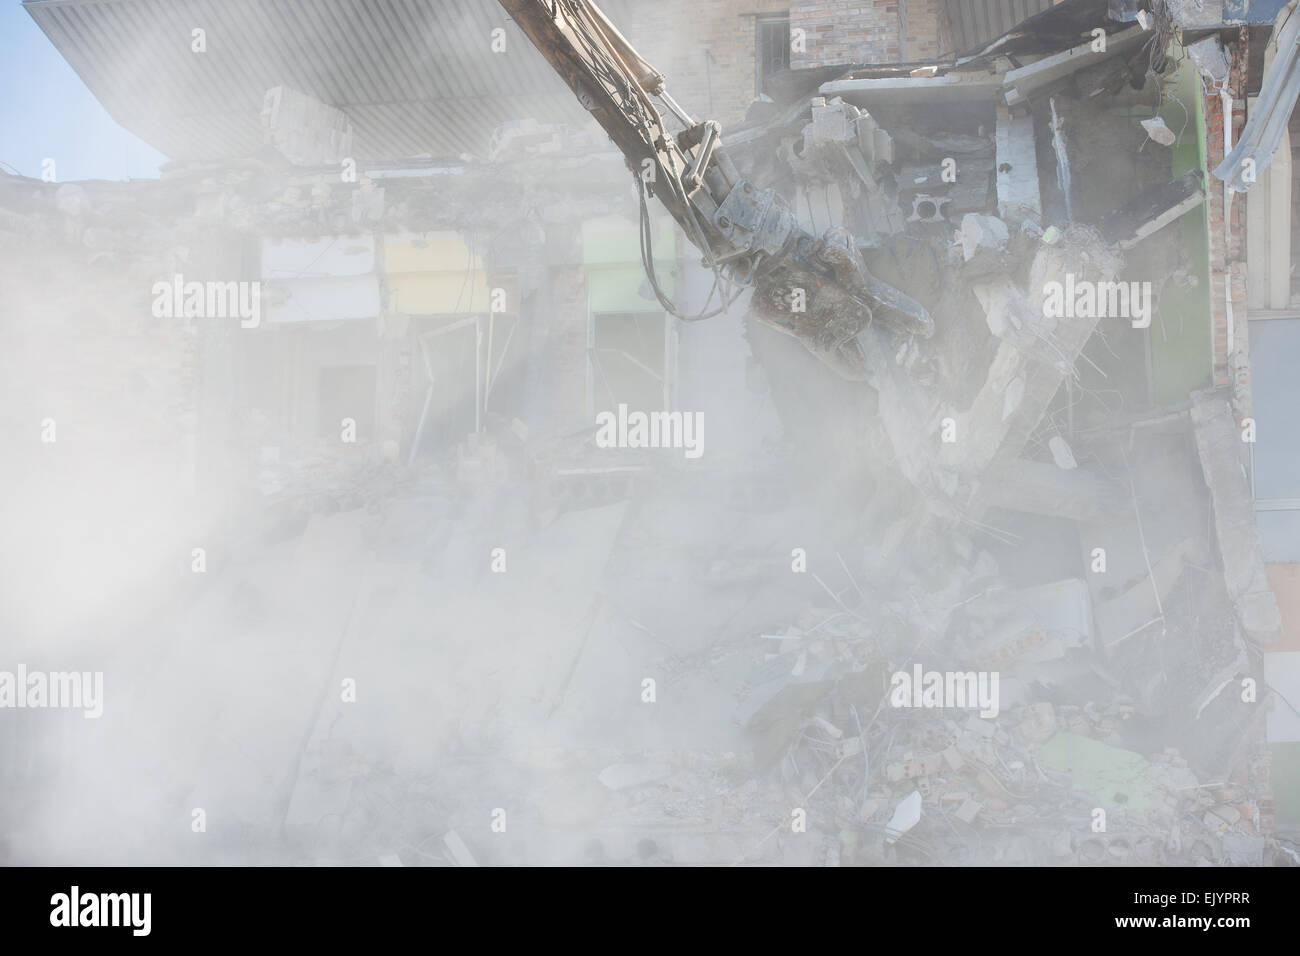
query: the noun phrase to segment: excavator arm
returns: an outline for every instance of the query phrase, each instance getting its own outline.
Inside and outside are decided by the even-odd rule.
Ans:
[[[779,194],[743,179],[723,146],[721,124],[712,120],[695,121],[668,94],[663,76],[641,57],[592,0],[498,0],[624,155],[639,187],[642,207],[642,256],[650,282],[665,309],[682,319],[697,320],[724,312],[734,298],[733,287],[754,286],[753,312],[770,325],[797,338],[846,379],[867,379],[866,359],[857,337],[874,322],[924,337],[933,334],[933,322],[924,308],[903,293],[875,279],[868,270],[853,235],[835,227],[816,238],[800,226]],[[721,302],[710,311],[713,296],[698,315],[683,315],[664,295],[655,276],[646,198],[652,196],[660,201],[715,273],[714,293]],[[682,129],[670,133],[665,114],[675,117]]]

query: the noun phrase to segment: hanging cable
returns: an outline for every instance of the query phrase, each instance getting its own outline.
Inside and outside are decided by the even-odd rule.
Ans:
[[[1169,47],[1176,34],[1176,26],[1164,0],[1151,0],[1152,29],[1153,35],[1144,46],[1150,71],[1158,76],[1163,76],[1177,64],[1170,60],[1168,53]]]
[[[645,185],[637,176],[640,213],[640,233],[642,264],[652,291],[662,307],[671,315],[684,321],[693,322],[714,317],[727,311],[739,297],[740,292],[730,296],[730,284],[721,268],[708,253],[708,259],[714,274],[714,282],[699,314],[693,315],[684,314],[665,294],[659,281],[654,263],[652,225],[650,219]],[[709,305],[721,291],[720,305],[711,311],[707,310]],[[708,250],[706,243],[702,248]]]
[[[640,243],[643,267],[655,297],[668,313],[684,321],[698,321],[724,313],[739,298],[740,290],[733,293],[731,280],[717,260],[693,205],[681,181],[680,173],[665,161],[662,146],[668,137],[662,116],[638,81],[617,58],[611,56],[589,11],[573,0],[557,0],[556,6],[563,14],[582,51],[591,79],[609,90],[618,108],[628,119],[652,154],[657,170],[656,182],[666,184],[672,195],[670,207],[678,211],[678,218],[688,240],[701,251],[706,266],[714,274],[714,282],[698,315],[684,315],[664,292],[657,276],[653,251],[653,231],[648,208],[648,185],[636,175],[640,213]],[[716,295],[719,300],[718,308],[708,309]]]

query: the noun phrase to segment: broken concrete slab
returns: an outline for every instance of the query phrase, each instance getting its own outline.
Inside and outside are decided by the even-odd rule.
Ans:
[[[935,76],[907,76],[858,78],[850,77],[831,81],[821,85],[818,92],[827,96],[840,95],[851,102],[869,107],[874,103],[903,104],[944,103],[958,101],[993,101],[1003,88],[1002,78],[999,74],[970,72],[966,73],[952,72]]]
[[[1001,660],[1009,666],[1061,658],[1069,649],[1090,647],[1095,630],[1092,609],[1086,585],[1081,579],[1072,578],[1028,588],[993,589],[967,604],[967,614],[982,622],[989,635],[973,648],[973,659],[985,661]],[[967,726],[981,733],[989,733],[987,722],[971,722]]]
[[[979,268],[985,271],[992,271],[1003,265],[1002,256],[1009,244],[1010,234],[1006,223],[997,217],[983,214],[969,213],[962,217],[960,229],[960,239],[963,257],[969,271]],[[972,263],[978,257],[982,262]]]
[[[1205,201],[1204,178],[1200,170],[1193,170],[1168,183],[1158,185],[1145,190],[1123,207],[1104,218],[1099,227],[1105,237],[1124,251],[1131,248],[1199,206]]]
[[[1197,397],[1192,407],[1192,418],[1198,452],[1213,505],[1216,536],[1226,587],[1242,628],[1248,638],[1259,644],[1271,644],[1283,634],[1281,614],[1267,577],[1250,487],[1243,464],[1244,443],[1230,405],[1223,397],[1208,393]]]
[[[1031,266],[1027,307],[1021,310],[1023,317],[1033,316],[1033,323],[1016,337],[1020,347],[1005,339],[1000,343],[984,383],[968,411],[957,421],[957,441],[945,445],[942,461],[965,475],[978,475],[998,459],[1009,461],[1019,456],[1032,431],[1038,426],[1061,385],[1073,371],[1073,365],[1099,322],[1098,310],[1087,316],[1048,318],[1043,305],[1048,287],[1069,277],[1109,282],[1118,271],[1119,259],[1096,232],[1085,227],[1072,227],[1057,245],[1041,247]],[[1017,400],[1008,403],[1009,393]]]
[[[1010,462],[993,464],[983,475],[972,498],[971,512],[978,516],[993,508],[1050,516],[1067,517],[1077,521],[1098,520],[1124,506],[1122,491],[1114,482],[1086,470],[1065,470],[1054,464],[1024,459],[1017,459]]]
[[[1061,52],[1044,57],[1036,62],[1005,73],[1003,98],[1008,106],[1016,106],[1080,69],[1132,50],[1144,39],[1149,39],[1149,35],[1139,26],[1134,26],[1106,38],[1104,44],[1093,39]]]
[[[986,314],[986,323],[991,333],[996,337],[1016,341],[1016,336],[1019,331],[1031,326],[1035,320],[1025,296],[1007,276],[991,276],[973,285],[972,289]]]
[[[1195,538],[1186,538],[1154,562],[1150,576],[1142,578],[1116,598],[1098,605],[1095,609],[1099,640],[1104,648],[1111,648],[1149,627],[1162,627],[1161,609],[1189,563],[1204,560]]]
[[[1042,211],[1033,116],[1027,112],[1019,111],[1014,113],[1005,106],[999,106],[997,115],[996,140],[997,199],[999,215],[1005,220],[1016,221],[1028,220],[1036,224],[1041,221]]]

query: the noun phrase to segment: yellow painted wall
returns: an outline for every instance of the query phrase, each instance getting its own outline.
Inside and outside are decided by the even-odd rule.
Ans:
[[[455,233],[435,233],[417,237],[385,237],[385,268],[389,289],[389,309],[394,312],[421,315],[486,313],[490,306],[490,288],[482,254],[472,253],[464,238]]]

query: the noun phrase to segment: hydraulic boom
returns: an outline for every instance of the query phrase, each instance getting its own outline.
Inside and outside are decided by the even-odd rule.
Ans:
[[[732,285],[756,287],[752,308],[766,323],[795,336],[841,375],[853,379],[866,379],[865,357],[857,336],[875,320],[927,338],[934,332],[931,318],[920,304],[870,275],[854,237],[842,228],[831,228],[818,238],[804,231],[776,191],[746,181],[726,154],[718,121],[696,121],[667,93],[664,76],[646,62],[591,0],[499,0],[502,5],[624,155],[639,185],[642,210],[642,257],[650,282],[662,305],[677,317],[693,321],[723,312],[735,296]],[[705,264],[714,271],[717,306],[711,309],[713,295],[699,315],[682,315],[663,293],[655,275],[646,197],[656,197],[703,255]],[[671,133],[665,115],[673,116],[682,129]]]

